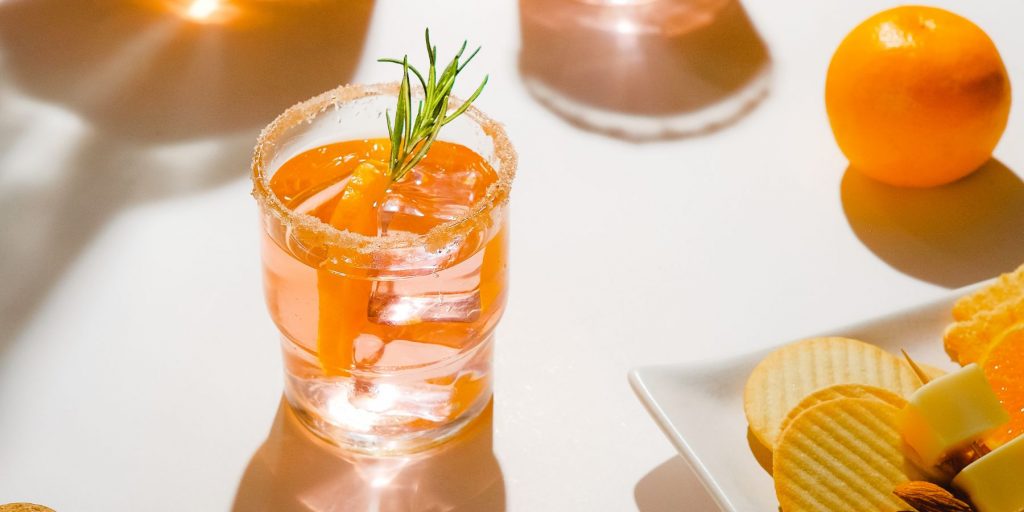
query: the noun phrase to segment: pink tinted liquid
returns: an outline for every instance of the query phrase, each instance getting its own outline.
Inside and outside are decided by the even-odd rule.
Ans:
[[[388,261],[388,266],[371,277],[337,274],[337,278],[370,281],[371,294],[365,318],[354,341],[351,367],[340,375],[324,372],[317,351],[317,332],[320,312],[317,262],[309,260],[298,244],[281,244],[265,232],[263,238],[264,283],[269,310],[282,335],[286,377],[286,394],[302,419],[318,434],[342,445],[369,451],[401,450],[428,437],[436,441],[461,421],[468,421],[485,406],[490,395],[491,338],[505,305],[507,230],[499,225],[481,248],[461,261],[431,263],[432,253],[411,253],[408,260]],[[380,209],[379,237],[404,233],[423,234],[435,226],[466,216],[497,176],[480,157],[463,146],[437,142],[426,159],[400,182],[393,184]],[[369,159],[385,160],[385,141],[340,142],[305,152],[286,163],[271,179],[271,188],[291,209],[328,220],[351,172],[359,162]]]

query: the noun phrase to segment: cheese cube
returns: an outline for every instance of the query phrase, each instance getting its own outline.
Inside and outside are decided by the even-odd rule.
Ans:
[[[900,429],[905,441],[918,456],[918,461],[925,469],[940,464],[950,452],[964,448],[1009,421],[1009,415],[1003,408],[980,367],[976,364],[971,364],[958,370],[932,380],[914,392],[900,416]]]
[[[977,512],[1019,512],[1024,509],[1024,436],[1019,436],[975,461],[962,470],[953,481],[954,486],[968,495]]]

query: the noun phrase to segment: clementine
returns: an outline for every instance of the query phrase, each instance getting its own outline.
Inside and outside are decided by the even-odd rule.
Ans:
[[[825,97],[828,116],[836,141],[853,169],[880,181],[896,186],[927,187],[949,183],[970,174],[988,160],[1006,125],[1011,101],[1010,85],[1005,67],[993,42],[980,28],[965,18],[938,8],[915,6],[903,6],[884,11],[869,18],[851,31],[836,50],[827,73]]]

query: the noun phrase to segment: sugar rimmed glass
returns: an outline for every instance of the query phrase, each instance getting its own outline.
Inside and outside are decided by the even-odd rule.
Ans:
[[[275,174],[287,161],[309,150],[342,141],[386,139],[385,111],[393,109],[399,84],[345,85],[288,109],[263,131],[256,147],[252,169],[255,196],[260,207],[264,284],[268,308],[281,334],[285,371],[285,396],[304,424],[319,437],[349,450],[377,454],[403,453],[425,449],[453,436],[483,410],[491,396],[493,332],[503,312],[507,294],[508,196],[516,168],[516,155],[502,127],[474,107],[443,128],[439,141],[468,148],[494,171],[486,189],[459,214],[420,233],[396,232],[373,237],[336,229],[329,224],[286,205],[270,186]],[[354,344],[352,365],[341,371],[326,372],[317,354],[318,283],[327,272],[331,279],[360,283],[373,290],[366,313],[366,322]],[[457,108],[462,102],[453,96],[450,108]]]

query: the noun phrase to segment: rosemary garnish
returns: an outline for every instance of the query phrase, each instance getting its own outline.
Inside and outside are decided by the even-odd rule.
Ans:
[[[404,68],[393,122],[390,113],[385,113],[391,146],[389,162],[389,172],[392,182],[398,181],[425,156],[443,126],[462,114],[481,93],[488,80],[487,75],[473,94],[457,109],[450,114],[447,113],[450,96],[457,76],[479,51],[479,47],[460,63],[467,46],[465,40],[455,56],[438,76],[436,72],[437,48],[431,44],[428,28],[424,33],[429,59],[429,69],[426,77],[408,62],[408,54],[401,59],[383,58],[378,61],[399,64]],[[418,103],[414,118],[411,107],[412,101],[412,91],[410,85],[410,71],[416,76],[423,90],[423,97]]]

